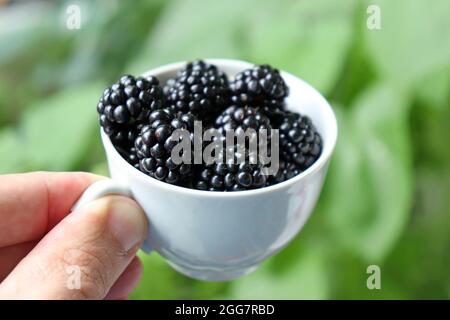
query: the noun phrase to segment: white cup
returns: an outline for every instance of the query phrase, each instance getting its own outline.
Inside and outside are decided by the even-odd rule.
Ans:
[[[168,263],[179,272],[193,278],[210,281],[222,281],[234,279],[254,271],[263,260],[273,255],[287,245],[290,240],[294,238],[309,217],[318,199],[326,173],[329,161],[337,140],[337,125],[335,116],[329,104],[314,88],[298,78],[286,72],[280,72],[290,89],[290,94],[287,100],[287,108],[310,117],[322,137],[323,147],[320,157],[310,168],[291,179],[272,186],[254,190],[233,192],[211,192],[185,188],[161,182],[146,175],[127,163],[118,153],[105,133],[100,131],[112,179],[98,182],[89,187],[77,203],[76,208],[84,204],[107,194],[120,194],[134,198],[144,210],[149,220],[149,230],[148,237],[143,246],[144,251],[154,250],[167,259]],[[212,59],[206,61],[216,65],[231,78],[237,73],[253,65],[242,61],[222,59]],[[156,75],[162,83],[174,76],[186,63],[180,62],[152,69],[143,75]]]

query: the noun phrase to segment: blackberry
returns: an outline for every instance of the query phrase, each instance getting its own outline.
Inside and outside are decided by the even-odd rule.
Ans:
[[[167,94],[169,104],[174,111],[190,112],[204,120],[212,117],[218,114],[226,105],[228,101],[228,80],[224,73],[219,70],[215,65],[208,64],[201,60],[197,60],[187,64],[185,68],[180,71],[174,80],[169,80],[164,90]]]
[[[268,177],[267,182],[268,186],[283,182],[290,179],[299,174],[303,171],[294,163],[289,163],[285,161],[281,160],[280,161],[278,170],[276,174]]]
[[[115,146],[132,146],[139,130],[138,126],[144,123],[152,110],[156,110],[162,108],[163,104],[163,97],[162,90],[156,77],[150,76],[145,78],[141,77],[136,78],[130,75],[123,75],[120,80],[105,90],[97,105],[97,110],[100,116],[100,124],[104,130],[110,137]]]
[[[230,84],[231,93],[233,102],[244,102],[254,104],[259,104],[265,101],[281,101],[288,96],[289,91],[287,86],[277,69],[275,69],[268,65],[258,65],[251,69],[244,70],[236,75],[234,80]]]
[[[258,106],[259,111],[266,115],[271,121],[272,126],[278,126],[281,122],[284,112],[286,109],[284,101],[272,100],[266,100],[261,103]]]
[[[242,157],[242,154],[235,152],[233,161],[227,163],[223,157],[219,163],[206,164],[202,165],[197,168],[196,175],[194,181],[194,188],[199,190],[214,191],[238,191],[254,189],[264,187],[266,184],[267,178],[263,173],[263,167],[260,163],[252,164],[249,160],[250,158],[247,154],[240,164],[237,159]]]
[[[234,133],[235,152],[243,153],[246,149],[257,148],[256,150],[249,150],[252,152],[258,152],[265,155],[270,156],[272,136],[271,125],[269,118],[267,117],[256,108],[245,106],[247,107],[230,106],[217,117],[215,123],[215,127],[225,140],[228,129]],[[265,130],[266,140],[263,140],[261,134],[263,134],[263,130]],[[255,130],[248,135],[247,129],[252,129]]]
[[[256,108],[247,106],[241,107],[236,105],[232,105],[225,110],[217,117],[215,122],[215,126],[224,137],[227,130],[233,130],[237,133],[241,131],[245,132],[248,128],[253,129],[258,133],[261,129],[266,129],[268,134],[270,132],[271,126],[269,118],[262,113]]]
[[[154,178],[171,184],[184,185],[188,183],[193,171],[193,165],[183,163],[179,164],[175,164],[172,159],[172,149],[183,139],[172,140],[172,134],[175,129],[188,130],[190,142],[192,146],[192,133],[195,118],[191,113],[174,115],[170,110],[163,109],[152,112],[149,117],[149,123],[143,126],[135,142],[136,153],[139,160],[139,166],[140,170]],[[190,157],[192,160],[192,153]]]
[[[139,170],[140,169],[139,164],[139,159],[137,155],[137,152],[135,147],[130,147],[132,148],[125,149],[118,147],[117,149],[119,153],[128,163],[134,167]]]
[[[132,146],[137,135],[138,134],[140,125],[136,126],[130,125],[118,125],[111,122],[104,115],[100,115],[100,124],[103,128],[104,132],[109,136],[113,144],[116,148],[120,147],[124,148],[128,148]]]
[[[310,118],[293,112],[286,111],[284,114],[284,118],[279,128],[279,138],[281,155],[284,160],[297,166],[302,170],[304,170],[310,166],[316,161],[320,154],[322,149],[322,140],[319,134],[314,127]]]

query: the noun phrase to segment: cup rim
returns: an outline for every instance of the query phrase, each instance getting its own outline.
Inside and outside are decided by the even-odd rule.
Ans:
[[[319,157],[309,168],[292,178],[274,185],[256,189],[230,192],[219,192],[195,189],[173,185],[156,179],[149,176],[129,164],[118,152],[105,132],[100,128],[101,137],[107,156],[112,156],[124,165],[131,174],[159,188],[165,189],[168,191],[175,192],[197,196],[201,196],[219,198],[240,197],[260,195],[273,192],[281,189],[285,189],[305,179],[314,173],[322,169],[330,158],[336,146],[338,132],[337,127],[337,120],[334,111],[326,99],[312,86],[300,78],[287,72],[280,70],[282,77],[291,77],[301,82],[321,98],[320,107],[327,109],[327,114],[329,114],[331,127],[326,130],[330,131],[329,136],[331,141],[328,141],[329,147],[321,152]],[[143,73],[142,76],[152,75],[157,76],[164,73],[177,71],[183,67],[188,61],[181,61],[157,67]],[[208,63],[223,65],[224,64],[244,69],[252,66],[255,64],[246,61],[233,59],[211,58],[212,59],[201,59]]]

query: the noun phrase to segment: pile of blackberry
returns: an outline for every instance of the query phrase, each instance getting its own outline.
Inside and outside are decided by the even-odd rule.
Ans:
[[[231,80],[216,66],[200,59],[186,64],[175,77],[162,84],[155,76],[139,77],[125,75],[104,91],[97,106],[101,126],[123,158],[134,167],[153,178],[171,184],[208,191],[240,191],[261,188],[285,181],[303,172],[317,160],[322,150],[322,141],[310,118],[287,110],[285,104],[289,89],[278,70],[268,65],[258,65],[237,74]],[[275,174],[267,175],[265,170],[270,165],[257,153],[251,153],[247,148],[262,130],[269,134],[265,146],[269,156],[274,129],[279,132],[279,169]],[[216,133],[212,140],[220,146],[211,153],[214,161],[194,163],[194,121],[202,121],[202,134],[209,130]],[[237,134],[253,128],[253,133],[241,140],[234,139],[235,145],[226,150],[225,135],[231,129]],[[203,152],[207,150],[209,142],[200,144]],[[180,162],[179,158],[190,159],[190,163]],[[261,152],[262,145],[260,141],[258,147]],[[180,148],[180,143],[186,148]]]

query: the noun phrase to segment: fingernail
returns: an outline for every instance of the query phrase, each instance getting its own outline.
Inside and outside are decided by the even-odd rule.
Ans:
[[[108,218],[109,229],[125,251],[128,251],[134,248],[145,239],[147,231],[147,221],[144,213],[140,207],[137,204],[127,200],[122,201],[115,201]]]

